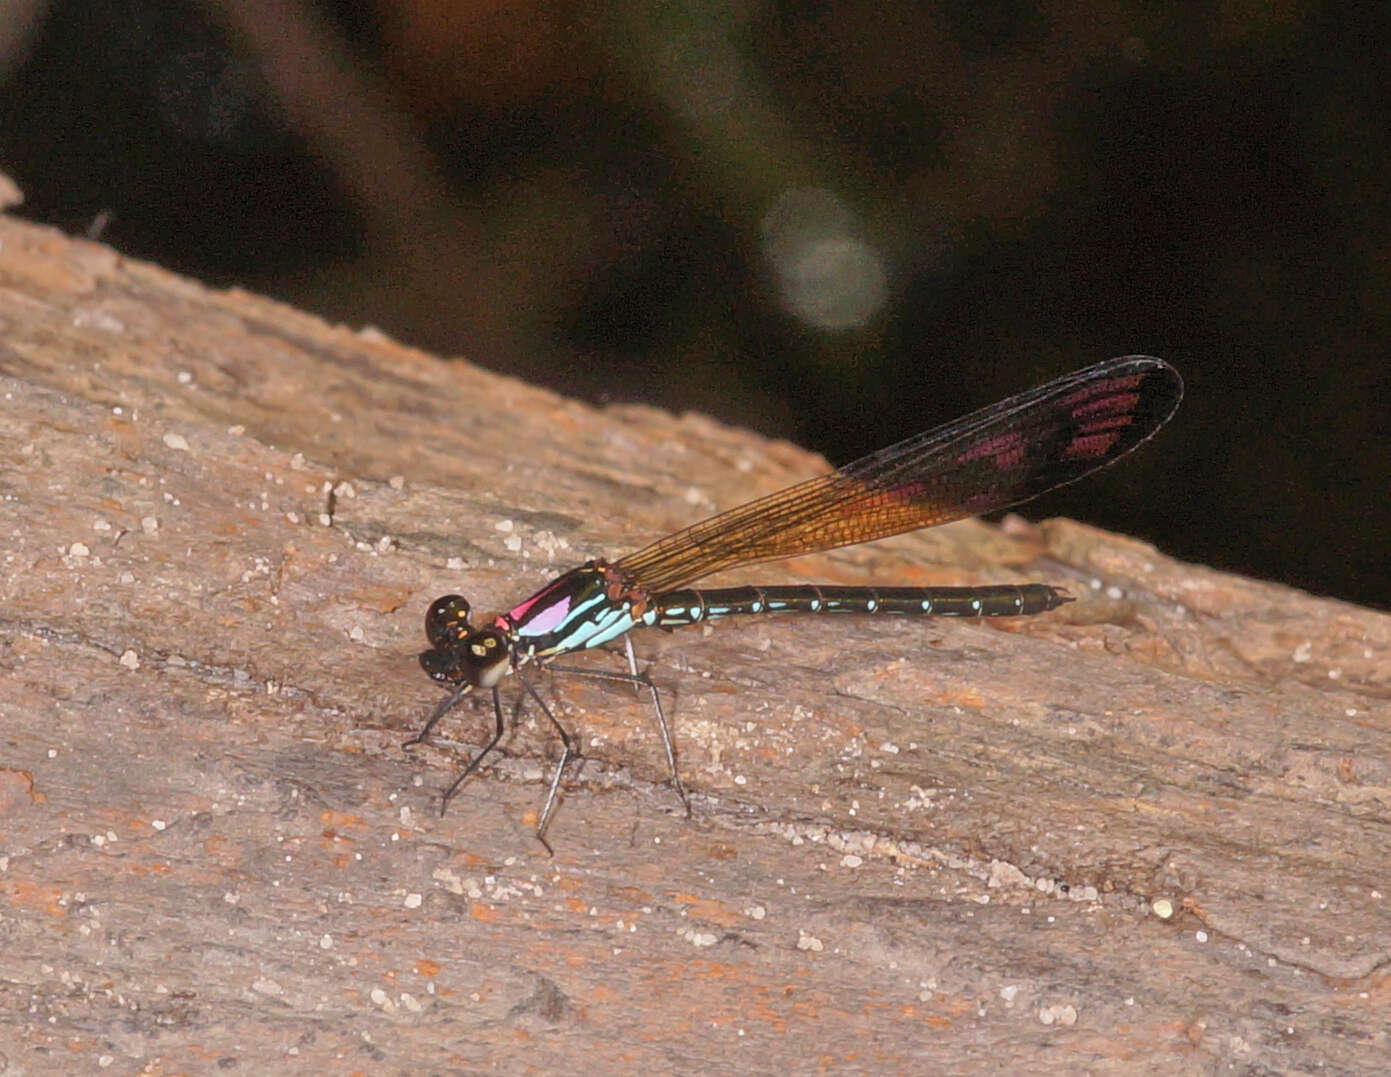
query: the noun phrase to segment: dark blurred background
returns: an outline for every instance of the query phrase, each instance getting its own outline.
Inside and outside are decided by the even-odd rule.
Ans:
[[[0,164],[27,194],[19,212],[218,285],[236,284],[595,401],[641,401],[700,410],[817,448],[837,463],[1088,362],[1133,351],[1164,355],[1184,373],[1189,395],[1171,427],[1124,465],[1031,507],[1030,516],[1065,513],[1156,541],[1167,553],[1391,608],[1391,423],[1391,152],[1391,5],[1244,2],[1063,4],[888,0],[645,3],[586,0],[10,0],[0,11]]]

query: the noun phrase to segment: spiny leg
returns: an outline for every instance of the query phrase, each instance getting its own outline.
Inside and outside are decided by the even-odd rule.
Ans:
[[[580,755],[574,746],[572,736],[559,722],[529,680],[518,669],[517,677],[527,693],[532,697],[551,723],[562,740],[563,752],[561,759],[555,770],[536,831],[536,837],[550,855],[554,855],[552,847],[546,839],[545,834],[557,806],[558,794],[565,769],[571,760]]]
[[[500,703],[499,688],[493,687],[492,693],[495,715],[495,731],[492,737],[452,783],[442,796],[440,814],[443,816],[451,799],[463,783],[480,765],[483,761],[496,747],[504,733],[504,721]],[[427,723],[426,732],[430,729]]]
[[[633,647],[631,634],[624,634],[623,640],[631,674],[635,677],[639,676],[636,662],[635,653]],[[640,696],[640,692],[635,684],[635,693]]]
[[[624,634],[622,638],[624,650],[631,674],[635,678],[639,677],[631,634]],[[597,649],[609,654],[618,654],[612,643],[604,643]],[[635,694],[641,699],[641,684],[635,684]],[[547,664],[546,668],[553,669],[558,668]]]
[[[635,678],[639,677],[631,634],[624,634],[622,638],[624,650],[632,676]],[[609,654],[617,654],[611,642],[602,645],[597,649]],[[635,693],[641,698],[641,686],[635,683]],[[547,664],[546,668],[553,669],[558,668]]]
[[[440,703],[431,715],[422,729],[414,736],[402,744],[403,749],[408,748],[426,741],[434,727],[448,711],[458,704],[465,694],[473,688],[473,684],[466,682],[459,685],[445,700]]]
[[[645,674],[589,669],[549,664],[546,668],[552,672],[631,684],[637,689],[646,688],[650,693],[656,715],[673,785],[683,805],[687,818],[692,814],[691,806],[679,774],[673,740],[661,705],[659,692],[654,682]],[[635,668],[635,661],[629,644],[629,657]]]

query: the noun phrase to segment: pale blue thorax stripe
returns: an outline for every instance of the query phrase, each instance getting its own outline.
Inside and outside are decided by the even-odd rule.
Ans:
[[[619,637],[632,629],[637,623],[631,615],[631,610],[626,607],[620,607],[610,611],[591,624],[591,633],[583,639],[582,643],[573,645],[589,648],[597,646]]]

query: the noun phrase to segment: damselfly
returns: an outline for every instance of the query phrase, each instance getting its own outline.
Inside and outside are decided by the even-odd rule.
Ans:
[[[498,685],[511,672],[556,730],[564,747],[538,821],[537,836],[544,846],[566,766],[577,755],[575,744],[522,670],[528,665],[634,685],[650,693],[675,791],[690,811],[656,684],[638,671],[627,632],[638,627],[675,628],[733,615],[799,612],[988,617],[1021,616],[1049,611],[1072,599],[1060,588],[1042,584],[937,588],[800,586],[753,586],[695,590],[688,585],[718,570],[852,545],[1017,505],[1116,461],[1153,435],[1173,415],[1182,395],[1182,380],[1173,368],[1158,358],[1131,355],[1098,363],[891,446],[831,472],[716,515],[613,562],[595,559],[560,576],[512,609],[471,625],[469,604],[456,594],[433,601],[424,624],[430,645],[419,660],[431,679],[454,688],[407,746],[424,741],[444,714],[474,687],[492,692],[495,733],[444,793],[442,808],[496,747],[506,729]],[[621,638],[627,646],[629,673],[556,666],[552,659]]]

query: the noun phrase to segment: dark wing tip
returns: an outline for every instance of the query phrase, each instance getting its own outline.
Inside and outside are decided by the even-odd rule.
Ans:
[[[1136,410],[1137,425],[1148,426],[1151,434],[1164,425],[1176,412],[1184,393],[1184,382],[1177,369],[1163,359],[1147,355],[1130,355],[1111,360],[1115,376],[1122,377],[1127,374],[1138,375],[1142,380],[1140,384],[1141,400]]]

